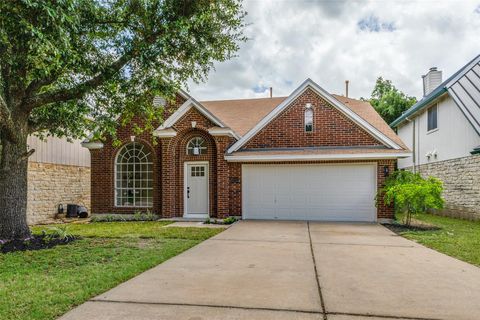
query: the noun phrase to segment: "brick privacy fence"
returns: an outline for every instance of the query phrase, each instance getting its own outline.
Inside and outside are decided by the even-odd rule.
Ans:
[[[442,161],[417,166],[417,170],[423,177],[433,176],[442,180],[444,184],[444,191],[443,195],[445,199],[445,208],[442,210],[434,210],[436,214],[452,217],[473,220],[480,220],[480,155],[474,155],[460,158]],[[414,169],[409,166],[408,170]]]
[[[29,224],[34,224],[51,222],[57,212],[58,204],[63,204],[66,213],[66,204],[70,203],[84,205],[90,212],[90,168],[76,166],[45,163],[29,162],[28,167],[28,191],[27,214],[27,220]]]

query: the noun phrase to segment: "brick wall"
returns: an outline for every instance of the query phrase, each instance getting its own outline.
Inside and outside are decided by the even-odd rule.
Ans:
[[[309,88],[299,97],[275,119],[264,128],[244,146],[244,149],[267,148],[306,147],[331,146],[350,146],[383,145],[362,128],[354,123],[334,107],[329,104],[313,91]],[[304,119],[305,105],[311,103],[314,111],[313,132],[305,132],[304,125]]]
[[[443,181],[444,189],[443,195],[446,201],[444,210],[436,211],[437,214],[459,218],[474,220],[480,220],[480,155],[474,155],[466,157],[435,162],[417,166],[417,170],[423,177],[433,176],[438,178]],[[411,166],[408,170],[414,170]]]
[[[151,148],[155,154],[154,177],[154,204],[152,210],[164,217],[182,217],[184,212],[184,165],[186,161],[208,161],[209,165],[210,213],[211,217],[225,217],[229,215],[241,215],[241,163],[226,163],[224,156],[226,149],[234,142],[233,138],[222,136],[210,136],[207,130],[215,125],[195,109],[191,109],[172,127],[178,132],[174,138],[162,138],[157,145],[152,145],[150,134],[145,133],[135,138]],[[333,107],[328,104],[310,89],[301,96],[276,119],[265,128],[247,144],[245,148],[253,148],[331,146],[381,145],[379,142]],[[102,150],[92,150],[92,212],[97,213],[132,213],[136,208],[115,208],[114,203],[114,160],[119,148],[114,148],[108,140]],[[194,156],[186,154],[186,146],[189,140],[197,135],[203,137],[207,143],[208,150],[205,155]],[[314,110],[314,131],[309,133],[304,132],[304,108],[306,103],[312,103]],[[388,166],[392,173],[395,164],[395,160],[381,161],[372,161],[378,163],[378,189],[383,185],[383,166]],[[380,204],[378,208],[378,218],[393,218],[393,209]],[[130,141],[131,127],[119,128],[118,137],[125,143]],[[175,108],[170,108],[170,114]],[[177,101],[179,105],[184,101]]]
[[[84,205],[90,212],[90,168],[84,167],[45,163],[29,162],[28,167],[28,190],[27,213],[27,220],[29,224],[34,224],[51,222],[57,213],[58,205],[62,203],[66,211],[66,204],[70,203]]]
[[[121,146],[117,147],[113,146],[111,137],[106,140],[103,149],[91,150],[91,173],[92,177],[91,181],[92,207],[91,211],[94,213],[133,213],[139,211],[144,212],[148,210],[159,215],[162,211],[162,178],[161,174],[162,152],[162,141],[154,142],[151,132],[144,132],[138,136],[133,133],[132,128],[135,124],[140,127],[144,127],[144,122],[141,117],[134,117],[129,125],[119,127],[117,131],[117,139],[121,141]],[[153,205],[151,208],[119,207],[115,207],[115,190],[114,186],[115,180],[114,173],[115,163],[115,159],[118,152],[124,145],[131,142],[131,136],[135,136],[135,141],[143,144],[149,148],[152,152],[154,161],[153,168]],[[179,106],[185,102],[185,99],[178,94],[175,102],[167,105],[164,114],[164,118],[168,118]]]

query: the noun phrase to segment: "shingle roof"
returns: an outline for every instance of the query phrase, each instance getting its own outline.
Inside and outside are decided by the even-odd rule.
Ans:
[[[284,100],[287,98],[285,97],[275,97],[273,98],[245,99],[233,100],[205,101],[201,101],[200,103],[223,122],[242,137],[247,132]]]
[[[239,135],[242,136],[251,129],[263,118],[268,114],[283,101],[288,97],[275,97],[273,98],[245,99],[235,100],[201,101],[201,104]],[[408,149],[402,141],[367,101],[358,100],[338,95],[333,95],[335,98],[377,129],[404,149]]]
[[[371,104],[367,101],[359,100],[333,94],[334,97],[345,105],[354,112],[372,125],[380,131],[389,138],[399,145],[404,149],[408,149],[401,139],[383,119],[376,111]]]

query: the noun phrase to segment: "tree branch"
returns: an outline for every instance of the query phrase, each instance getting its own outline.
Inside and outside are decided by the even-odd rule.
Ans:
[[[135,55],[133,49],[122,56],[105,69],[101,73],[89,80],[79,84],[73,88],[63,89],[53,92],[41,94],[25,99],[24,104],[27,113],[36,108],[50,103],[67,101],[80,98],[91,89],[94,89],[101,85],[113,75],[121,70]]]
[[[0,128],[1,128],[5,131],[7,139],[13,142],[16,142],[15,127],[14,123],[11,116],[11,113],[2,95],[0,95]]]

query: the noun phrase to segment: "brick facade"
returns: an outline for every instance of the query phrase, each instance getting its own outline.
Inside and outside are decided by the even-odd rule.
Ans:
[[[154,145],[150,134],[144,133],[135,137],[135,141],[142,143],[152,150],[154,157],[154,193],[153,206],[150,210],[164,217],[181,217],[184,213],[184,171],[185,161],[204,161],[209,163],[209,209],[211,217],[242,216],[242,198],[241,194],[242,164],[227,162],[224,157],[227,149],[237,140],[228,136],[212,136],[207,131],[216,125],[193,107],[171,127],[177,132],[175,137],[162,138]],[[324,100],[309,88],[281,114],[255,136],[246,144],[245,149],[335,146],[378,146],[382,144]],[[129,213],[146,209],[114,207],[114,167],[115,159],[120,147],[113,147],[109,139],[102,150],[92,150],[92,213]],[[186,153],[187,143],[195,136],[202,136],[208,145],[206,154],[193,156]],[[369,160],[378,164],[377,183],[380,189],[384,181],[384,166],[388,166],[391,173],[394,169],[396,160]],[[314,112],[314,131],[307,134],[304,130],[304,112],[306,103],[312,103]],[[384,206],[382,202],[378,206],[377,215],[379,219],[393,218],[393,208]],[[118,129],[118,137],[124,144],[130,142],[131,131],[128,126]],[[173,113],[185,100],[177,99],[176,105],[169,108],[169,113]],[[138,118],[134,122],[142,122]]]
[[[363,129],[354,123],[334,107],[328,103],[312,90],[308,89],[305,93],[292,102],[291,106],[287,108],[263,129],[244,146],[245,149],[272,148],[307,147],[332,146],[378,146],[383,145]],[[308,102],[312,104],[314,118],[313,121],[313,132],[305,132],[304,125],[304,118],[305,106]]]

